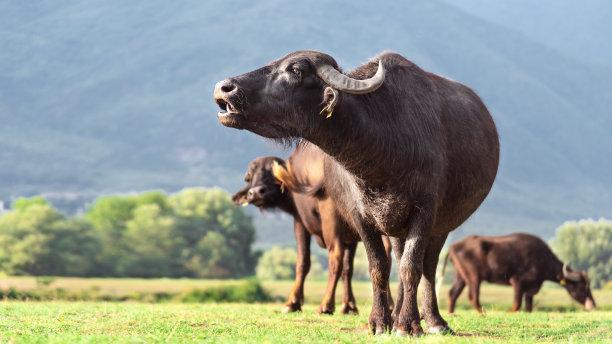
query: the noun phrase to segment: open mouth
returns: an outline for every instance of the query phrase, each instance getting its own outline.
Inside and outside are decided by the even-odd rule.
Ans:
[[[224,125],[229,127],[240,128],[240,124],[243,118],[242,114],[238,111],[232,103],[223,99],[219,98],[215,100],[220,110],[217,115],[220,122]]]
[[[215,100],[220,109],[219,113],[221,114],[226,113],[239,113],[236,109],[233,104],[223,99],[217,99]]]

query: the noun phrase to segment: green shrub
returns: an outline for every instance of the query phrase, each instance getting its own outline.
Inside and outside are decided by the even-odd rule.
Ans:
[[[560,226],[556,231],[556,235],[551,244],[555,252],[563,262],[570,264],[572,268],[583,271],[588,271],[593,287],[598,288],[602,286],[608,281],[612,281],[612,221],[603,218],[596,221],[591,219],[576,221],[569,221]]]
[[[208,289],[196,289],[182,293],[173,298],[175,301],[191,303],[216,302],[244,302],[248,303],[261,302],[267,302],[273,300],[269,293],[264,289],[258,281],[254,280],[249,280],[245,282],[234,286],[206,288]]]

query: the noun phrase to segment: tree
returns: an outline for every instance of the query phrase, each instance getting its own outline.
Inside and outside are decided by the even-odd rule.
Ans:
[[[263,253],[258,262],[256,270],[256,275],[259,279],[266,280],[286,280],[295,278],[295,269],[297,257],[297,251],[293,248],[283,248],[278,246],[274,246]],[[321,264],[317,258],[311,255],[311,267],[308,275],[312,278],[321,278],[325,273]]]
[[[602,286],[607,281],[612,280],[612,221],[601,218],[597,221],[591,219],[585,220],[567,222],[557,228],[556,235],[551,244],[553,248],[561,260],[571,265],[573,269],[588,271],[593,286],[597,288]]]
[[[87,222],[77,219],[67,219],[41,197],[17,199],[13,204],[12,210],[0,216],[0,270],[8,274],[20,275],[22,274],[37,275],[87,275],[91,273],[92,266],[90,257],[97,253],[98,246],[90,226]]]
[[[123,241],[128,244],[122,248],[122,254],[116,265],[116,273],[121,276],[144,277],[179,277],[183,271],[180,260],[179,254],[182,244],[181,238],[176,236],[174,232],[175,219],[170,215],[165,215],[163,210],[158,203],[143,203],[134,209],[132,219],[126,222],[126,227],[123,236]]]
[[[182,237],[186,244],[184,253],[188,269],[192,275],[200,277],[237,277],[252,274],[256,261],[255,255],[252,251],[252,245],[255,239],[255,229],[251,220],[240,207],[235,206],[227,192],[217,188],[210,189],[194,188],[187,188],[169,198],[169,203],[172,208],[177,219],[176,235]]]
[[[260,258],[256,270],[256,276],[262,280],[284,280],[293,279],[295,276],[295,268],[297,257],[296,251],[291,248],[282,248],[274,245],[272,248],[264,252]]]

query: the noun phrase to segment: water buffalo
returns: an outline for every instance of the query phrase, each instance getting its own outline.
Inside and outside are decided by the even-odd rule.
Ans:
[[[452,332],[440,314],[435,294],[435,274],[439,253],[449,233],[465,221],[479,206],[490,191],[497,172],[499,157],[499,145],[496,127],[485,105],[471,89],[459,83],[425,71],[398,54],[385,52],[350,73],[343,73],[330,55],[314,51],[297,51],[254,71],[218,82],[214,90],[214,98],[219,107],[218,120],[225,126],[248,130],[259,135],[286,143],[305,139],[325,151],[323,187],[346,222],[357,231],[366,249],[373,289],[372,309],[369,319],[371,331],[381,334],[395,326],[398,335],[421,335],[420,314],[417,305],[417,288],[423,275],[423,292],[422,314],[430,332]],[[390,236],[399,265],[400,280],[398,297],[392,315],[389,311],[387,292],[389,269],[381,234]]]
[[[261,209],[278,209],[291,215],[294,219],[294,230],[297,243],[297,257],[295,283],[284,307],[283,312],[293,312],[301,310],[304,300],[304,281],[310,267],[310,240],[312,235],[321,247],[328,249],[328,284],[318,313],[333,314],[335,309],[335,292],[337,283],[341,274],[344,285],[344,295],[341,310],[342,314],[356,314],[358,311],[351,284],[354,257],[359,237],[338,214],[332,200],[322,194],[317,197],[305,195],[294,192],[273,175],[273,167],[278,166],[284,167],[288,162],[276,157],[259,157],[250,163],[245,175],[246,186],[232,197],[236,204],[252,204]],[[312,145],[299,145],[288,160],[291,161],[291,175],[305,183],[317,183],[323,176],[322,154],[318,148]],[[391,246],[388,238],[384,238],[388,256]]]
[[[456,301],[467,283],[469,292],[469,298],[473,306],[480,312],[483,312],[479,301],[480,293],[480,285],[482,281],[493,283],[514,286],[514,297],[512,311],[519,311],[524,295],[526,311],[531,312],[533,308],[533,297],[540,289],[544,281],[551,281],[562,284],[573,299],[584,305],[587,310],[595,309],[595,303],[589,287],[589,280],[586,273],[573,271],[559,260],[544,241],[532,235],[521,233],[516,233],[504,236],[492,237],[470,236],[450,246],[444,266],[450,258],[456,271],[454,282],[449,294],[449,314],[454,312]]]

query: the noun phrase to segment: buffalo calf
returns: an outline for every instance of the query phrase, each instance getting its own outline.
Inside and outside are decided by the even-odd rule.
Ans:
[[[299,179],[314,184],[323,177],[321,152],[314,146],[307,144],[300,144],[290,158],[292,168],[290,172],[284,167],[289,164],[277,157],[259,157],[251,162],[245,175],[247,186],[233,196],[234,202],[238,204],[252,204],[261,209],[278,209],[291,215],[294,219],[294,230],[297,243],[297,258],[295,283],[283,310],[287,312],[299,311],[304,301],[304,281],[310,269],[310,240],[313,236],[317,243],[328,250],[328,281],[324,296],[319,308],[319,313],[332,314],[335,309],[335,292],[338,280],[342,276],[344,287],[344,295],[341,311],[344,315],[358,312],[352,289],[351,280],[353,272],[353,263],[359,236],[338,215],[333,201],[320,190],[317,197],[300,194],[291,190],[291,185],[284,185],[273,173],[274,167],[281,167],[287,180]],[[390,255],[390,241],[384,237],[387,255]]]

